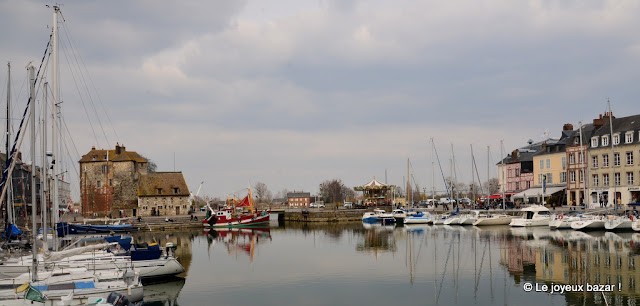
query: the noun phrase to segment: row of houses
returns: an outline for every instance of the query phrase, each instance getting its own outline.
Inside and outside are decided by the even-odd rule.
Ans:
[[[565,124],[562,129],[560,138],[550,138],[540,142],[529,141],[527,145],[512,151],[497,164],[501,192],[505,192],[514,202],[540,203],[549,201],[553,204],[574,206],[584,204],[597,207],[602,203],[607,204],[617,203],[627,205],[640,202],[640,130],[640,115],[617,118],[611,113],[603,113],[591,123],[581,124],[575,130],[573,124]]]

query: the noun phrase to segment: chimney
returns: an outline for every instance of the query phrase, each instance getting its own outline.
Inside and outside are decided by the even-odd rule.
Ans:
[[[569,123],[565,124],[563,126],[563,131],[572,131],[573,129],[573,125]]]
[[[518,151],[517,149],[513,151],[511,155],[512,162],[513,161],[517,161],[518,157]]]
[[[118,143],[117,143],[115,147],[115,151],[116,155],[121,154],[122,147],[120,147]]]
[[[594,130],[596,130],[602,127],[603,125],[603,115],[601,114],[600,113],[599,118],[594,119],[593,122]]]
[[[95,146],[92,146],[92,151],[95,150]]]

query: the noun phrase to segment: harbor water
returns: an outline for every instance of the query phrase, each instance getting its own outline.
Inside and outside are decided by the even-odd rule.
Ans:
[[[136,240],[155,240],[161,243],[171,241],[178,244],[177,256],[187,271],[182,277],[154,282],[145,286],[145,305],[386,305],[402,303],[428,305],[637,305],[636,283],[640,280],[640,272],[635,267],[635,259],[640,259],[640,233],[583,232],[550,230],[546,227],[532,228],[415,225],[411,226],[387,226],[356,223],[301,223],[297,222],[254,229],[219,229],[214,231],[152,232],[135,234]]]

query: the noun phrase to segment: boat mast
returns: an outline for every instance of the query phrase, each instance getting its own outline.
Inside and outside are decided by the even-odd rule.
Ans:
[[[434,202],[432,205],[434,206],[434,210],[435,208],[435,172],[434,153],[434,144],[433,137],[431,138],[432,146],[431,158],[432,166],[432,198]]]
[[[409,200],[411,195],[410,193],[411,187],[410,189],[411,184],[410,175],[410,168],[409,170],[410,164],[409,164],[410,162],[408,157],[407,160],[407,177],[406,192],[407,198],[406,196],[407,201],[406,205],[408,206],[408,204],[413,202]]]
[[[486,204],[488,202],[490,194],[490,146],[487,146],[487,196],[484,203],[482,204]]]
[[[472,194],[472,198],[475,199],[476,192],[475,187],[475,179],[474,174],[475,160],[473,152],[473,148],[472,144],[470,144],[470,148],[472,160],[471,174],[472,178],[472,184],[471,186],[473,187]]]
[[[29,72],[30,88],[30,99],[31,103],[30,107],[31,141],[31,201],[32,227],[32,233],[33,237],[32,248],[32,282],[37,282],[37,247],[35,242],[35,238],[37,233],[37,226],[36,217],[37,213],[36,206],[35,181],[36,172],[35,169],[35,135],[36,133],[35,122],[35,68],[31,64],[28,68]]]
[[[40,173],[41,193],[41,201],[43,237],[43,241],[47,242],[47,223],[48,225],[47,213],[49,206],[48,207],[47,191],[48,179],[46,158],[46,139],[47,131],[46,126],[47,102],[48,84],[46,81],[44,84],[44,99],[42,105],[42,129],[41,144],[42,150],[41,169]]]
[[[504,159],[503,157],[501,161],[502,165],[502,177],[503,181],[502,188],[502,197],[503,211],[506,211],[506,202],[505,197],[506,181],[504,165]],[[500,141],[501,147],[501,157],[505,156],[504,155],[504,153],[503,140]]]
[[[57,142],[57,121],[58,117],[59,95],[58,89],[59,87],[57,78],[58,70],[58,13],[60,9],[59,6],[53,5],[53,21],[52,44],[52,50],[51,54],[52,62],[52,92],[53,96],[52,101],[52,110],[53,114],[52,127],[52,150],[53,155],[52,159],[53,171],[53,184],[51,194],[53,201],[53,213],[52,223],[55,227],[59,221],[59,206],[58,185],[59,165],[58,158],[59,150]],[[57,251],[57,235],[53,235],[54,244]]]
[[[10,118],[11,92],[11,65],[9,61],[7,64],[8,68],[7,91],[7,99],[6,122],[6,156],[7,160],[9,159],[10,145],[10,131],[11,127]],[[9,224],[14,223],[13,212],[13,205],[11,199],[11,188],[9,188],[7,196],[5,200],[6,207],[5,222],[5,232],[8,232]],[[9,182],[7,180],[7,185]],[[8,185],[11,186],[11,184]]]
[[[588,167],[588,159],[586,158],[583,143],[582,121],[579,121],[579,134],[581,153],[582,154],[584,163],[581,164],[581,170],[583,178],[583,195],[582,199],[584,203],[584,208],[586,209],[588,205],[586,199],[587,195],[586,190],[586,185],[588,180],[585,171]]]
[[[614,143],[613,139],[614,135],[613,136],[612,116],[612,112],[610,102],[608,98],[609,117],[611,140],[610,138],[612,157],[612,170],[613,188],[613,197],[615,212],[617,216],[618,212],[618,207],[617,198],[616,187],[615,172],[615,168],[616,164],[614,154]]]

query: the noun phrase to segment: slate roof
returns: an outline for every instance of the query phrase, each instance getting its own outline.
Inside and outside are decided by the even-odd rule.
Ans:
[[[107,150],[101,149],[97,150],[94,148],[88,153],[82,156],[80,163],[87,162],[101,162],[105,161],[104,156],[107,156],[109,161],[114,162],[129,161],[133,161],[141,163],[145,163],[149,161],[134,151],[126,151],[124,146],[122,146],[119,154],[116,154],[117,150]]]
[[[287,194],[287,198],[298,197],[311,197],[310,194],[310,192],[290,192],[288,193]]]
[[[185,180],[184,179],[182,172],[150,172],[152,173],[141,174],[140,179],[138,182],[138,196],[189,196],[190,194]],[[158,188],[162,188],[162,194],[158,194]],[[178,188],[178,193],[174,193],[174,188]]]
[[[620,133],[621,137],[620,145],[625,145],[625,133],[630,131],[634,131],[632,144],[640,142],[640,136],[638,132],[640,129],[640,115],[635,115],[631,116],[617,118],[613,117],[613,134]],[[608,117],[603,117],[603,126],[594,133],[591,137],[596,136],[600,136],[607,135],[611,134],[611,130]]]

